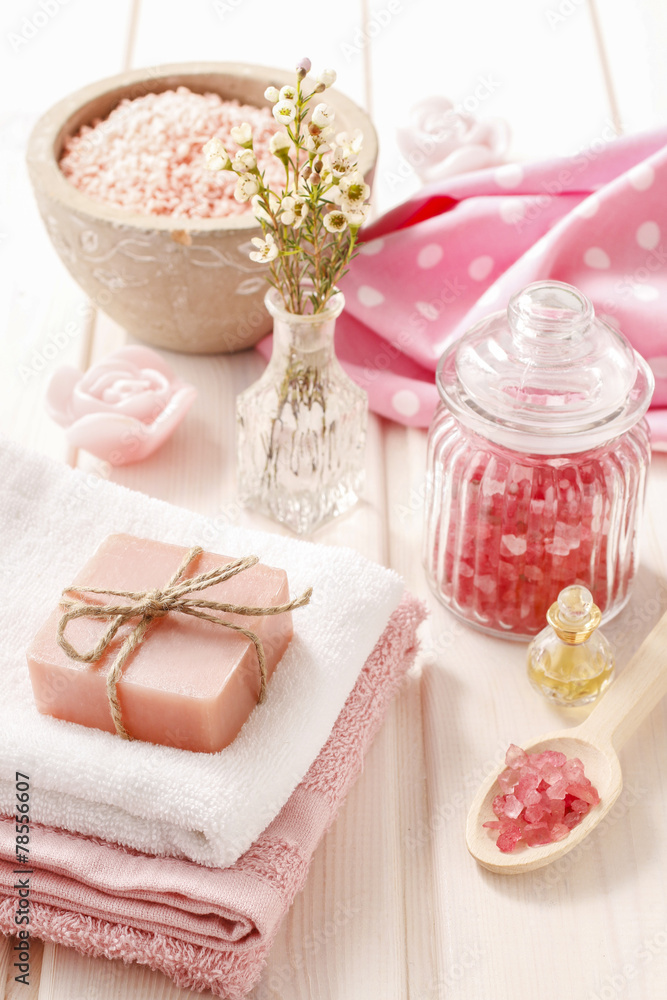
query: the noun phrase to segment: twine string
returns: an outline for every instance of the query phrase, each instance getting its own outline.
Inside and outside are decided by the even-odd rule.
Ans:
[[[130,620],[139,618],[139,622],[125,639],[106,677],[106,689],[113,722],[117,733],[126,740],[132,740],[123,723],[117,688],[126,662],[143,640],[152,623],[159,618],[175,612],[198,618],[240,633],[253,643],[257,654],[260,677],[258,704],[264,701],[266,694],[266,659],[263,644],[257,633],[209,613],[213,611],[257,617],[281,614],[302,607],[310,602],[312,587],[293,600],[277,606],[258,607],[213,601],[187,596],[224,582],[253,566],[259,561],[257,556],[243,557],[194,577],[184,578],[185,572],[204,550],[194,545],[186,554],[181,563],[164,588],[145,591],[119,591],[102,588],[66,587],[62,596],[73,593],[103,594],[126,599],[128,603],[120,604],[93,605],[66,597],[61,603],[66,610],[59,622],[57,633],[58,643],[69,657],[79,662],[92,663],[101,658],[121,627]],[[65,635],[69,622],[80,617],[112,620],[94,647],[83,653],[74,648]]]

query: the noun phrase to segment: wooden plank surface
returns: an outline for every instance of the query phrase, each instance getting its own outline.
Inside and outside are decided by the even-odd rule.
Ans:
[[[660,766],[667,750],[665,709],[659,709],[623,757],[630,792],[623,812],[585,854],[540,883],[537,875],[505,882],[478,869],[467,855],[462,835],[467,805],[478,782],[507,743],[565,724],[564,716],[534,695],[524,678],[525,647],[478,636],[455,621],[427,593],[420,560],[425,436],[373,418],[369,429],[367,499],[350,516],[319,531],[317,540],[352,546],[402,573],[411,589],[427,599],[432,612],[421,662],[396,701],[358,782],[316,855],[307,884],[280,930],[256,997],[334,1000],[448,1000],[562,995],[571,1000],[593,1000],[607,989],[629,1000],[658,1000],[667,977],[664,827],[667,783]],[[511,9],[487,1],[447,8],[432,0],[345,0],[326,16],[301,0],[286,8],[260,0],[156,0],[87,4],[72,0],[36,36],[0,64],[6,94],[15,77],[24,82],[11,114],[1,116],[0,260],[8,276],[0,289],[0,428],[12,437],[66,459],[61,434],[42,413],[42,392],[54,364],[97,358],[125,342],[125,333],[103,315],[95,318],[58,261],[39,223],[21,166],[22,145],[34,116],[61,94],[125,65],[214,58],[287,65],[307,53],[316,66],[336,66],[341,88],[372,111],[382,148],[376,191],[382,209],[398,202],[415,188],[416,178],[401,163],[394,132],[420,97],[441,93],[463,102],[485,77],[499,82],[480,103],[479,115],[504,115],[512,124],[514,157],[568,153],[593,141],[617,108],[628,130],[654,124],[667,99],[663,59],[667,27],[658,0],[560,4],[519,0]],[[187,421],[155,457],[138,465],[111,471],[86,455],[68,456],[90,472],[227,521],[277,528],[241,510],[235,499],[233,397],[261,371],[261,359],[249,353],[229,358],[170,357],[182,377],[197,384],[200,395]],[[72,950],[47,945],[35,960],[30,994],[12,982],[9,940],[0,941],[0,996],[45,1000],[182,1000],[192,995],[141,967],[84,958]],[[644,562],[633,605],[612,628],[622,665],[659,614],[667,537],[662,508],[667,482],[667,458],[655,461],[648,496]],[[20,369],[70,322],[76,323],[66,345],[40,372],[21,381]],[[4,38],[38,8],[16,1],[2,14]],[[322,945],[305,947],[317,932]]]
[[[30,950],[31,955],[29,981],[28,985],[15,981],[19,971],[13,967],[16,961],[15,950],[18,940],[14,937],[7,937],[3,935],[0,939],[0,994],[7,1000],[37,1000],[40,991],[42,963],[44,945],[37,939],[31,939]]]
[[[31,447],[60,458],[70,458],[61,433],[45,415],[43,401],[45,387],[54,368],[63,364],[82,365],[87,357],[95,310],[61,263],[45,233],[30,188],[24,164],[25,145],[35,120],[55,101],[95,79],[119,71],[124,64],[132,11],[132,0],[119,0],[113,4],[89,5],[76,2],[48,7],[55,13],[47,14],[35,3],[14,1],[2,6],[1,20],[2,56],[0,60],[0,198],[0,329],[2,333],[0,380],[0,430]]]

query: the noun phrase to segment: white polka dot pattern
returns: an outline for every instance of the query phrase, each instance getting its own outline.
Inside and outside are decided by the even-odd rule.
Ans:
[[[488,255],[483,255],[473,260],[468,267],[468,275],[475,281],[483,281],[491,272],[494,266],[494,261],[492,257]]]
[[[612,265],[608,254],[600,247],[594,246],[588,248],[585,252],[584,257],[584,261],[587,266],[595,269],[606,270]]]
[[[443,248],[438,244],[430,243],[420,249],[417,259],[418,266],[423,269],[430,269],[436,266],[442,259],[444,255]]]
[[[363,285],[358,288],[357,295],[360,303],[367,307],[373,307],[381,305],[385,300],[384,294],[377,289],[368,285]]]
[[[523,168],[518,164],[507,164],[497,168],[494,172],[494,178],[497,185],[504,189],[511,189],[519,186],[523,180],[524,174]]]
[[[415,415],[419,410],[420,406],[419,398],[415,392],[409,389],[403,389],[394,393],[391,400],[394,410],[402,416],[411,417]]]
[[[638,245],[642,248],[648,250],[652,250],[659,244],[661,235],[659,225],[655,222],[650,220],[641,224],[636,231],[636,240]]]

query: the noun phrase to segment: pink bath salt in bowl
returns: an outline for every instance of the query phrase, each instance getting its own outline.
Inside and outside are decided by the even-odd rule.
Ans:
[[[551,751],[529,754],[519,747],[511,744],[505,756],[506,769],[497,777],[501,793],[494,797],[492,807],[498,820],[483,823],[484,827],[499,832],[496,845],[504,853],[510,853],[522,842],[530,846],[544,845],[564,839],[592,808],[600,802],[599,794],[585,775],[583,763],[577,758],[568,758],[561,752]]]
[[[233,128],[247,122],[252,128],[257,164],[271,187],[280,188],[284,182],[284,169],[280,161],[270,153],[269,141],[278,128],[269,109],[224,99],[215,93],[196,93],[183,85],[175,89],[123,100],[104,118],[82,126],[76,134],[66,138],[59,166],[69,182],[89,197],[138,214],[194,218],[213,218],[247,214],[251,209],[250,203],[239,203],[234,197],[237,175],[232,171],[212,172],[206,168],[203,146],[212,137],[219,138],[232,157],[239,148],[230,135]]]

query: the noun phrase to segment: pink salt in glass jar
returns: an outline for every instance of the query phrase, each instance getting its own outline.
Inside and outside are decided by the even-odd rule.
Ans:
[[[440,600],[461,619],[485,632],[524,639],[542,630],[547,610],[564,587],[577,583],[589,588],[606,621],[625,605],[638,564],[638,534],[650,456],[649,430],[645,417],[655,383],[649,367],[620,334],[596,317],[591,302],[573,286],[554,281],[533,283],[511,299],[506,313],[497,313],[480,322],[444,353],[435,376],[442,401],[430,427],[427,468],[424,564],[431,587]]]

